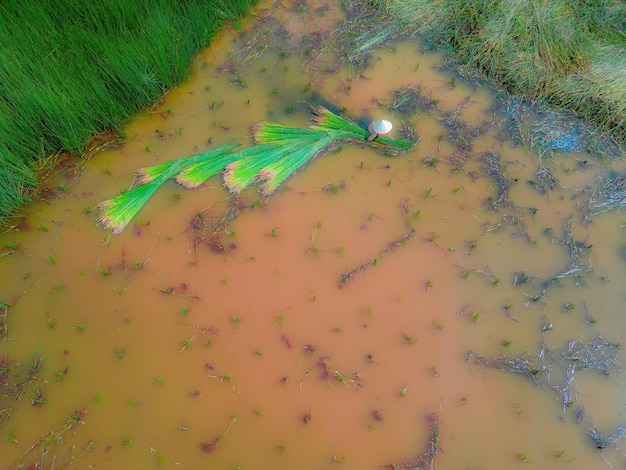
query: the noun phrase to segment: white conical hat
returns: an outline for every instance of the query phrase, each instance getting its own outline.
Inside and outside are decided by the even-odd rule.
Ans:
[[[392,130],[393,126],[391,122],[387,120],[382,119],[375,122],[374,121],[373,128],[374,132],[378,134],[384,134],[388,133]]]

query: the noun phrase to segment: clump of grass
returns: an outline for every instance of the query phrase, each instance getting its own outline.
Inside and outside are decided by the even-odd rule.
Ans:
[[[9,310],[12,306],[12,304],[5,302],[0,302],[0,340],[6,340],[8,337],[8,324],[7,319]]]
[[[404,25],[408,34],[420,33],[435,45],[451,48],[462,65],[459,70],[470,78],[483,77],[495,82],[497,86],[525,98],[545,99],[552,104],[577,111],[583,118],[592,120],[615,135],[622,142],[626,141],[626,53],[624,49],[625,18],[626,8],[621,2],[582,2],[574,0],[540,1],[514,0],[444,0],[437,2],[425,0],[393,0],[387,4],[389,9]]]
[[[568,109],[574,109],[582,118],[594,121],[603,129],[612,131],[620,142],[626,141],[626,56],[623,45],[604,45],[597,48],[592,54],[592,60],[590,66],[567,76],[565,80],[554,82],[552,86],[554,95],[551,100]]]
[[[433,106],[433,99],[429,96],[424,96],[422,92],[422,87],[420,83],[417,87],[403,86],[393,91],[393,100],[388,109],[393,112],[399,112],[409,117],[413,117],[420,112],[428,112]]]

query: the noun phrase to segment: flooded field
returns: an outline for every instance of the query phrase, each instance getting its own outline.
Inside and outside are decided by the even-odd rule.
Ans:
[[[43,199],[24,210],[28,213],[0,238],[0,468],[377,469],[487,469],[532,466],[544,469],[625,468],[626,392],[622,368],[625,331],[626,215],[616,209],[624,207],[624,161],[587,153],[552,152],[532,110],[485,87],[464,80],[444,67],[445,56],[428,50],[419,40],[394,33],[365,36],[363,26],[388,21],[358,7],[347,15],[336,2],[310,1],[290,6],[265,1],[247,21],[225,32],[198,58],[192,77],[127,126],[125,140],[79,163],[52,172]],[[388,157],[365,145],[348,143],[316,158],[266,200],[254,185],[237,196],[228,193],[218,175],[194,191],[169,181],[160,188],[124,231],[116,236],[97,224],[97,205],[131,187],[136,169],[196,154],[232,140],[251,147],[250,126],[259,120],[307,128],[313,105],[328,105],[361,123],[385,117],[396,124],[391,136],[402,138],[403,123],[420,136],[415,151]]]

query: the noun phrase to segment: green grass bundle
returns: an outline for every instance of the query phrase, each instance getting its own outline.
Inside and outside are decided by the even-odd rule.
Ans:
[[[368,142],[369,132],[347,118],[334,113],[325,107],[319,106],[314,109],[313,124],[310,129],[289,128],[274,124],[260,123],[253,128],[254,135],[256,142],[283,142],[294,139],[298,144],[282,157],[262,168],[258,173],[258,177],[261,182],[261,192],[266,197],[270,195],[288,178],[314,157],[335,142],[346,141],[361,142],[384,151],[391,150],[398,152],[412,149],[416,143],[379,136],[374,142]],[[301,142],[305,139],[314,139],[310,142]]]
[[[228,142],[206,152],[189,157],[184,157],[160,164],[140,169],[137,172],[138,179],[136,184],[145,184],[159,177],[165,173],[170,172],[170,168],[175,166],[180,173],[179,176],[185,174],[189,170],[196,171],[197,168],[207,164],[212,166],[218,157],[230,155],[233,150],[238,147],[238,144]],[[195,183],[197,180],[193,178],[187,179],[183,177],[183,181],[178,181],[183,185]],[[228,162],[228,161],[223,164],[222,168],[219,168],[206,178],[207,179],[214,174],[222,169]],[[204,182],[204,180],[199,182],[196,186]]]
[[[261,169],[287,156],[292,152],[303,146],[310,144],[313,141],[305,139],[296,139],[285,142],[260,144],[237,153],[238,159],[227,165],[224,174],[224,183],[229,190],[234,193],[239,193],[253,182]]]
[[[330,131],[335,130],[343,132],[343,136],[338,138],[366,140],[369,137],[370,133],[366,130],[362,128],[352,121],[348,119],[336,114],[324,107],[319,106],[314,109],[313,125],[311,129],[323,131]]]
[[[264,197],[268,197],[288,178],[333,142],[332,136],[323,136],[310,145],[298,147],[289,154],[279,160],[270,164],[259,171],[259,180],[262,181],[261,186],[261,191]]]
[[[99,211],[98,220],[105,228],[109,229],[115,234],[119,234],[123,230],[163,183],[177,174],[179,170],[175,160],[167,169],[150,181],[127,191],[118,196],[100,203],[98,207]]]
[[[100,204],[99,222],[115,233],[121,232],[159,187],[168,179],[175,178],[178,183],[190,189],[195,188],[223,169],[224,184],[232,193],[239,193],[256,180],[261,180],[261,194],[268,197],[287,179],[313,158],[338,141],[355,141],[386,151],[405,151],[413,148],[415,143],[381,136],[371,143],[366,140],[370,133],[347,118],[335,114],[323,107],[317,107],[311,128],[303,129],[262,122],[253,125],[252,132],[256,145],[236,152],[237,144],[233,143],[224,144],[202,154],[175,160],[139,170],[137,184],[135,188]]]
[[[364,143],[386,153],[396,154],[400,152],[408,151],[415,147],[416,143],[405,140],[394,139],[386,136],[379,136],[371,142],[367,142],[370,132],[362,128],[352,121],[347,118],[336,114],[324,107],[320,106],[314,109],[313,125],[311,129],[329,132],[330,131],[337,131],[333,136],[333,140],[347,140]]]
[[[295,139],[315,139],[324,135],[325,131],[321,130],[306,129],[282,126],[282,125],[264,122],[260,122],[252,125],[252,133],[254,141],[259,144],[268,143],[275,143],[287,141],[291,141]]]
[[[238,144],[228,143],[217,147],[205,153],[189,157],[180,158],[172,161],[138,170],[137,174],[136,187],[100,204],[98,220],[105,228],[111,229],[113,233],[119,233],[129,224],[132,219],[147,202],[160,186],[168,180],[175,177],[183,179],[183,184],[195,184],[202,177],[207,177],[198,184],[200,184],[223,168],[233,157],[232,151],[236,148]]]

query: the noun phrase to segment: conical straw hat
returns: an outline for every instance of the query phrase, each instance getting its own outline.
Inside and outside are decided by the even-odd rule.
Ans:
[[[373,129],[375,133],[380,134],[384,134],[388,133],[392,130],[393,126],[391,122],[387,120],[382,119],[377,121],[373,124]]]

